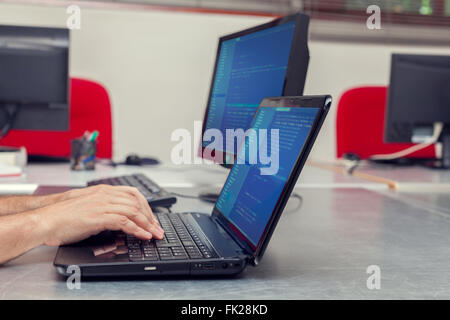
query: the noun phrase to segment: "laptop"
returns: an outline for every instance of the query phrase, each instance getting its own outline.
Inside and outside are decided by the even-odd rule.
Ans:
[[[264,99],[257,110],[253,119],[251,128],[242,145],[211,214],[193,212],[175,213],[155,213],[165,231],[164,239],[143,241],[118,231],[107,231],[78,243],[59,247],[53,264],[59,273],[69,276],[68,268],[74,265],[78,267],[83,277],[115,276],[172,275],[205,276],[210,275],[232,275],[239,274],[249,265],[259,265],[280,217],[294,187],[321,127],[331,104],[331,96],[304,96],[302,97],[276,97]],[[251,155],[256,136],[260,161],[255,161],[255,154]],[[266,157],[270,154],[271,162],[262,161],[264,152]]]

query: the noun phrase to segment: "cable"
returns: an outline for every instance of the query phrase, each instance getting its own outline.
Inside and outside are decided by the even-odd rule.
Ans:
[[[302,196],[297,193],[296,194],[295,192],[290,195],[290,198],[297,198],[299,200],[299,204],[294,208],[290,210],[286,211],[289,212],[293,212],[297,211],[301,208],[303,204],[303,200]]]
[[[413,146],[404,150],[390,154],[380,155],[373,155],[368,158],[371,160],[392,160],[404,157],[410,154],[423,149],[437,142],[443,130],[443,124],[444,123],[438,122],[434,124],[434,129],[433,136],[426,142],[421,143]]]

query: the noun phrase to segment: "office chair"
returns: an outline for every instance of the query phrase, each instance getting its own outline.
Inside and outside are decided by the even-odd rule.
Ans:
[[[393,144],[384,142],[384,128],[387,92],[387,87],[381,86],[372,86],[368,87],[360,87],[351,89],[343,93],[339,100],[338,105],[336,121],[336,144],[337,157],[341,158],[346,154],[354,154],[358,156],[362,159],[366,159],[373,155],[380,154],[389,154],[406,149],[414,145],[406,143],[397,143]],[[408,156],[410,158],[436,158],[434,145],[421,150],[413,153]]]
[[[71,78],[71,84],[70,115],[70,128],[68,132],[33,131],[25,130],[11,130],[8,135],[0,141],[0,145],[18,147],[25,146],[29,155],[45,156],[49,157],[70,158],[70,140],[82,136],[86,130],[91,131],[98,130],[100,134],[98,139],[97,152],[97,158],[112,159],[112,127],[111,106],[109,96],[105,88],[101,85],[95,82],[83,79]]]

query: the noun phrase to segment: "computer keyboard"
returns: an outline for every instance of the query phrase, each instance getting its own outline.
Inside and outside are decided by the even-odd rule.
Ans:
[[[126,244],[128,248],[128,254],[131,261],[153,260],[202,259],[209,259],[217,257],[217,254],[208,241],[201,233],[196,231],[191,225],[185,223],[181,218],[179,214],[156,213],[156,216],[165,232],[164,239],[160,240],[141,240],[131,235],[126,235]]]
[[[95,180],[88,182],[87,186],[100,185],[98,184],[116,185],[129,186],[136,187],[146,198],[150,206],[155,207],[169,207],[176,202],[176,197],[172,195],[168,192],[163,189],[143,174],[135,174],[131,175],[127,175]]]

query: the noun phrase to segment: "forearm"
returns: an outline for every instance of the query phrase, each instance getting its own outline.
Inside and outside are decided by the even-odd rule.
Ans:
[[[0,216],[8,215],[33,210],[62,200],[63,194],[52,194],[54,195],[36,196],[12,196],[4,197],[0,198]]]
[[[33,211],[12,215],[0,217],[0,264],[19,256],[33,248],[38,246],[44,243],[48,232],[45,224],[41,222],[38,212],[34,211]]]

